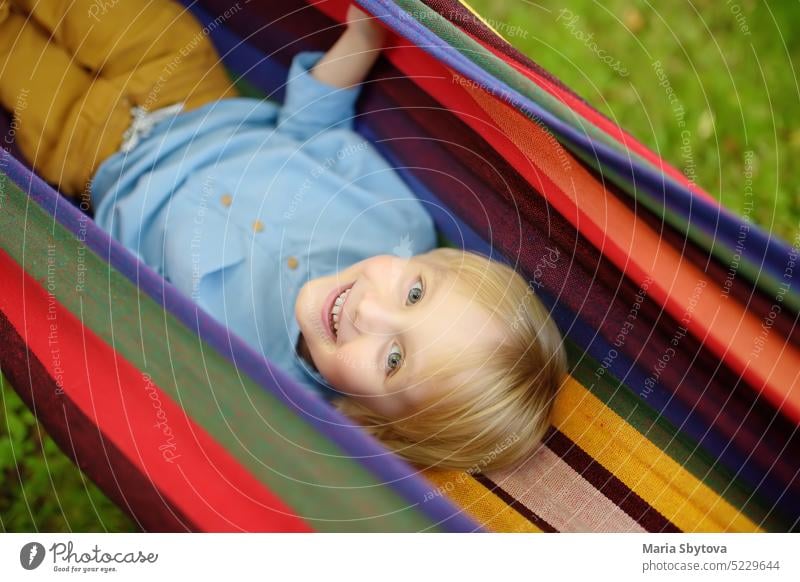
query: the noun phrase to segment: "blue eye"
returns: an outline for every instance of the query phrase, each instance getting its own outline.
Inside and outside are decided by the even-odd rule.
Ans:
[[[399,368],[402,363],[402,355],[399,350],[395,351],[394,349],[398,346],[393,343],[393,348],[389,353],[387,360],[387,377],[393,374],[395,370]]]
[[[415,304],[423,297],[424,293],[424,289],[422,284],[422,279],[419,279],[417,284],[415,284],[409,291],[408,296],[410,304]]]

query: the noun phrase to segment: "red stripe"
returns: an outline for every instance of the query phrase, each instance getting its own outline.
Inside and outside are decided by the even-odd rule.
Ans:
[[[65,454],[93,480],[118,507],[127,512],[142,530],[153,532],[181,532],[197,530],[196,526],[164,497],[147,477],[136,468],[92,423],[78,408],[67,393],[60,394],[61,389],[55,378],[51,377],[37,357],[31,353],[23,339],[0,310],[0,369],[21,398]]]
[[[116,352],[61,304],[36,280],[28,274],[4,251],[0,250],[0,280],[4,280],[4,290],[0,297],[0,308],[51,377],[58,379],[65,393],[92,425],[69,430],[96,430],[142,474],[151,480],[166,499],[201,530],[218,532],[257,531],[310,532],[311,528],[232,456],[161,389],[148,381],[137,368]],[[168,439],[162,430],[167,425],[173,437]],[[170,451],[174,454],[172,463],[167,460]],[[50,398],[59,399],[59,395],[51,393]]]

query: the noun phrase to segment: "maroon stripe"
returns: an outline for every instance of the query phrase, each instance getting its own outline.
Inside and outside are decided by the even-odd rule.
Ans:
[[[486,488],[496,495],[509,506],[525,518],[543,531],[550,533],[559,533],[557,529],[535,513],[490,479],[484,475],[477,474],[472,476]]]
[[[545,440],[545,444],[574,470],[598,490],[635,520],[646,530],[650,532],[682,532],[679,528],[649,504],[566,436],[552,426]]]
[[[65,454],[93,480],[104,493],[145,531],[166,532],[198,531],[197,527],[177,508],[161,495],[146,475],[139,471],[112,442],[104,438],[100,428],[87,417],[68,396],[69,390],[59,386],[36,356],[30,351],[20,335],[1,310],[0,313],[0,368],[15,390]]]

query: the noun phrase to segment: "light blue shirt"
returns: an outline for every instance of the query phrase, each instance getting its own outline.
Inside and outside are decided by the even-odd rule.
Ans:
[[[358,88],[340,89],[321,83],[308,73],[323,53],[299,53],[291,64],[284,106],[252,98],[225,99],[160,120],[129,152],[118,152],[102,163],[93,179],[91,190],[97,224],[228,328],[302,384],[329,398],[336,394],[322,376],[295,353],[300,330],[293,307],[300,288],[310,279],[332,274],[359,261],[380,254],[407,256],[423,253],[437,246],[434,223],[422,204],[374,148],[351,128]]]

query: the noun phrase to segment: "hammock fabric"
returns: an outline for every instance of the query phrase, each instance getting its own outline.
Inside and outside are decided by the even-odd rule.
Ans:
[[[798,251],[730,212],[498,36],[466,7],[454,0],[358,0],[397,34],[364,88],[356,127],[395,165],[432,214],[445,244],[478,250],[511,264],[527,277],[565,335],[572,374],[556,401],[554,419],[544,445],[520,467],[500,472],[422,470],[422,476],[298,386],[121,247],[11,155],[0,157],[0,326],[2,370],[60,446],[114,500],[148,530],[270,531],[793,531],[800,521],[800,395],[799,286],[793,275]],[[331,0],[306,4],[299,0],[240,4],[211,0],[186,5],[203,23],[243,95],[280,99],[290,59],[297,51],[326,49],[339,34],[348,2]]]

